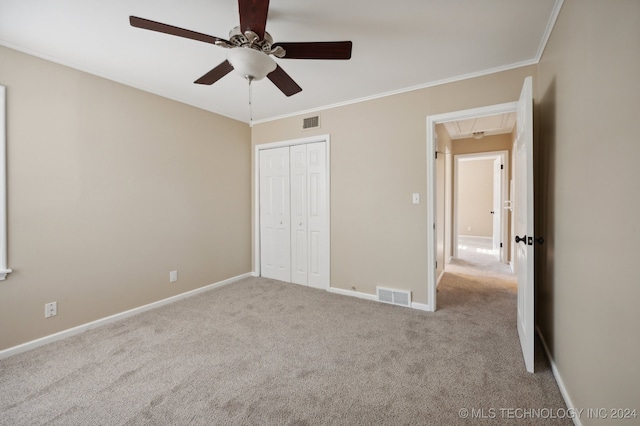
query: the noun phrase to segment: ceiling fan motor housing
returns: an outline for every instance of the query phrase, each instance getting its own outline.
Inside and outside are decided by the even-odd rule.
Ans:
[[[265,31],[263,40],[255,32],[248,30],[243,33],[240,29],[240,27],[234,27],[229,33],[229,41],[219,39],[221,40],[216,41],[216,45],[227,48],[242,47],[246,47],[261,51],[268,55],[273,55],[277,57],[282,58],[286,55],[286,51],[280,46],[272,48],[273,43],[273,39],[268,32]]]

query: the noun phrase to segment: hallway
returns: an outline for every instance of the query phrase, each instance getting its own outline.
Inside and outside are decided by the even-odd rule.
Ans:
[[[451,262],[445,265],[445,273],[456,273],[468,275],[474,275],[493,276],[500,281],[504,281],[505,285],[513,286],[514,290],[517,288],[517,278],[508,264],[502,263],[498,260],[496,252],[492,250],[492,238],[468,236],[458,236],[458,257],[451,260]]]

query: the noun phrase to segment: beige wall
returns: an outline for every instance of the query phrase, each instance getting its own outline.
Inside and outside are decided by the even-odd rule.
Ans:
[[[452,148],[454,155],[465,154],[470,154],[486,152],[503,151],[511,151],[512,147],[512,134],[502,134],[500,135],[494,135],[486,136],[479,140],[472,138],[457,139],[453,141]]]
[[[581,408],[640,408],[640,331],[640,280],[636,266],[640,255],[640,199],[638,187],[640,180],[640,146],[637,135],[637,125],[640,119],[640,4],[637,0],[566,0],[539,65],[539,124],[537,216],[537,228],[547,241],[537,253],[540,260],[537,321],[548,344],[573,404]],[[583,417],[582,423],[586,425],[606,423]],[[625,423],[608,419],[611,424]]]
[[[8,136],[8,262],[14,271],[0,284],[0,350],[250,271],[250,129],[247,125],[2,47],[0,47],[0,84],[7,86]],[[44,304],[58,301],[58,316],[44,320]],[[179,282],[170,285],[168,277],[170,270],[179,270]]]
[[[301,138],[317,134],[331,134],[331,286],[375,295],[376,284],[413,291],[414,302],[429,303],[427,299],[426,188],[426,116],[517,100],[525,77],[536,74],[536,66],[530,66],[471,79],[321,111],[321,129],[302,131],[302,115],[253,125],[252,144],[257,144]],[[412,192],[420,192],[422,202],[418,205],[412,204]]]
[[[465,235],[487,237],[493,237],[493,217],[490,213],[493,209],[493,176],[494,160],[485,160],[461,161],[457,163],[456,181],[457,197],[457,227],[459,235]]]

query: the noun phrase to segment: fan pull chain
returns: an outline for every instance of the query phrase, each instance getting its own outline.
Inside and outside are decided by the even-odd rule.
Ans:
[[[253,113],[252,108],[253,110],[252,99],[252,84],[251,84],[253,79],[251,78],[247,78],[249,83],[249,110],[250,118],[249,123],[251,128],[253,124]]]

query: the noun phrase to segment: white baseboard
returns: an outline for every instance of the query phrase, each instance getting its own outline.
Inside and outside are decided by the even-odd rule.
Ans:
[[[135,308],[81,325],[50,335],[12,347],[0,351],[0,360],[16,354],[20,353],[79,334],[88,330],[148,311],[173,302],[190,297],[203,292],[232,283],[241,279],[252,276],[250,272],[183,293],[158,301]]]
[[[351,290],[347,290],[333,287],[330,287],[326,290],[332,293],[349,296],[368,300],[377,301],[377,296],[373,294],[364,293]]]
[[[372,294],[364,293],[351,290],[347,290],[333,287],[331,287],[326,290],[332,293],[364,299],[379,302],[376,295]],[[423,311],[427,311],[432,312],[431,305],[413,302],[411,302],[410,308]]]
[[[547,357],[551,366],[552,372],[557,383],[559,389],[567,407],[567,409],[575,412],[579,411],[574,405],[570,398],[559,371],[558,370],[543,335],[540,330],[538,326],[535,327],[537,333],[540,338],[543,347]],[[582,424],[579,416],[575,416],[571,418],[576,426],[582,426]]]
[[[430,312],[433,312],[432,306],[428,304],[424,304],[415,302],[411,302],[411,308],[413,309]]]

